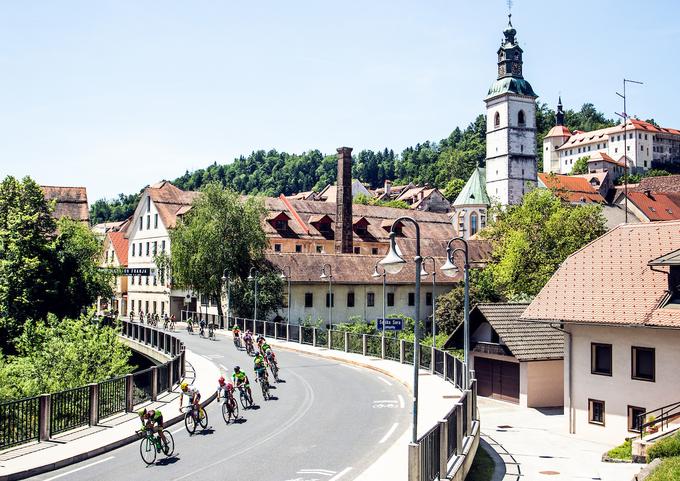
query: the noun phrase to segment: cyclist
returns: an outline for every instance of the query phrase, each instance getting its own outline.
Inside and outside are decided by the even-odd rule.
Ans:
[[[151,409],[147,410],[143,408],[144,409],[139,410],[138,414],[143,425],[143,431],[148,429],[159,434],[160,437],[164,444],[167,445],[167,440],[164,435],[163,416],[160,410],[156,409]]]
[[[247,352],[250,353],[253,349],[253,341],[252,332],[248,328],[244,334],[243,338],[246,348]]]
[[[135,316],[134,311],[131,311],[129,316],[130,322],[134,322],[134,318]]]
[[[234,388],[233,383],[227,383],[224,377],[222,375],[218,380],[218,385],[216,393],[218,398],[223,397],[227,399],[232,395]]]
[[[199,321],[200,330],[199,333],[200,336],[205,336],[204,330],[205,326],[205,320],[201,317]]]
[[[263,376],[266,381],[267,377],[266,362],[262,354],[258,353],[254,359],[254,370],[257,377],[257,381],[260,381]]]
[[[193,316],[188,316],[187,319],[187,331],[191,333],[193,333]]]
[[[263,356],[266,355],[267,351],[271,349],[271,348],[263,336],[259,336],[257,341],[258,345],[259,351]]]
[[[238,346],[236,347],[240,347],[240,328],[237,326],[239,325],[234,325],[232,329],[233,336],[234,340],[234,343]]]
[[[199,390],[192,386],[189,386],[187,382],[183,382],[180,386],[181,390],[180,397],[180,410],[181,412],[183,398],[185,394],[189,398],[189,402],[192,406],[192,411],[195,413],[200,413],[199,404],[201,396]]]
[[[176,320],[176,317],[173,313],[170,317],[170,330],[173,331],[174,331],[175,324]]]
[[[252,401],[252,393],[250,387],[249,380],[246,374],[242,371],[241,371],[239,366],[234,366],[234,372],[232,378],[235,384],[236,388],[240,388],[244,389],[247,393],[250,400]]]

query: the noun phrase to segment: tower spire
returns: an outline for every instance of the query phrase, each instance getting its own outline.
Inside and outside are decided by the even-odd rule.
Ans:
[[[558,98],[558,101],[556,115],[556,125],[559,126],[563,126],[564,124],[564,116],[563,107],[561,99],[561,94]]]

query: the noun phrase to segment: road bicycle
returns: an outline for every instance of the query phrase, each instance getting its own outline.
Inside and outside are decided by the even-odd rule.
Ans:
[[[246,389],[242,386],[238,386],[240,402],[243,408],[243,409],[247,409],[254,404],[253,403],[252,397]]]
[[[233,341],[235,346],[239,351],[241,348],[241,340],[240,336],[238,337],[234,336],[234,337]]]
[[[246,351],[249,356],[254,356],[255,352],[253,344],[252,337],[250,340],[246,341],[245,340]]]
[[[199,325],[199,337],[205,337],[205,325],[202,321]]]
[[[193,323],[191,321],[187,321],[187,332],[191,334],[193,334]]]
[[[153,430],[147,429],[143,429],[135,432],[142,438],[140,445],[140,454],[144,462],[148,465],[155,464],[157,453],[162,453],[167,457],[172,456],[175,447],[172,435],[169,431],[164,431],[166,442],[163,442],[159,434],[154,433]]]
[[[238,404],[232,394],[228,394],[223,398],[222,407],[222,414],[225,422],[227,425],[231,421],[235,422],[239,417],[239,411]]]
[[[208,339],[216,340],[215,339],[215,324],[213,323],[209,323],[208,328]]]
[[[271,371],[274,378],[277,383],[279,382],[278,372],[279,372],[277,361],[271,358],[268,358],[267,360]]]
[[[200,426],[204,430],[208,427],[208,416],[203,407],[199,405],[199,409],[195,409],[193,404],[181,408],[185,414],[184,421],[187,431],[191,436],[196,430],[197,426]]]
[[[269,384],[265,373],[264,375],[259,376],[257,380],[261,387],[263,397],[265,401],[269,400],[270,398],[269,388]]]

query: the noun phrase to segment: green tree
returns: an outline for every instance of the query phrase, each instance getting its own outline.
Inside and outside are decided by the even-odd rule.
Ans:
[[[75,319],[60,319],[51,314],[46,321],[28,321],[17,343],[18,356],[0,357],[0,401],[36,395],[81,386],[131,372],[133,368],[129,364],[131,350],[119,341],[117,328],[101,326],[93,322],[89,315]]]
[[[255,263],[258,286],[257,299],[257,316],[260,320],[266,318],[267,314],[275,311],[281,307],[283,303],[283,281],[280,277],[281,272],[275,269],[272,265],[265,261]],[[250,281],[246,277],[237,279],[232,285],[231,292],[231,301],[234,312],[239,316],[250,318],[254,317],[254,279]]]
[[[456,178],[452,178],[446,185],[442,193],[446,199],[450,202],[454,202],[456,198],[463,189],[465,185],[466,181],[462,179]]]
[[[573,165],[571,172],[572,175],[584,174],[588,174],[588,161],[590,158],[590,156],[582,156],[584,157],[579,157]]]
[[[171,245],[171,267],[173,282],[178,287],[190,288],[195,292],[221,299],[223,285],[221,278],[225,269],[232,282],[238,277],[243,278],[247,277],[250,267],[262,263],[267,240],[260,221],[266,213],[262,199],[254,197],[242,199],[232,190],[222,188],[218,183],[209,183],[202,190],[202,194],[195,200],[191,209],[170,233]],[[222,314],[221,303],[218,303],[218,312]]]
[[[546,283],[566,257],[606,232],[605,220],[602,215],[601,206],[593,204],[583,205],[571,205],[562,201],[548,190],[542,189],[535,189],[525,194],[521,204],[503,209],[497,209],[488,217],[493,220],[479,235],[491,241],[493,250],[491,260],[485,270],[490,277],[494,290],[504,297],[513,300],[535,296]]]

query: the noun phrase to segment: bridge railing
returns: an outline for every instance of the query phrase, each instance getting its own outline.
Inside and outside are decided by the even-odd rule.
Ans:
[[[478,435],[477,384],[473,371],[466,382],[464,363],[448,352],[421,344],[420,351],[419,368],[425,369],[451,383],[462,393],[447,415],[414,443],[409,446],[409,481],[433,481],[447,475],[453,479],[463,479],[465,474],[462,468],[470,451],[471,442]],[[243,331],[249,329],[255,334],[262,334],[268,337],[335,350],[392,360],[405,364],[414,364],[414,344],[395,337],[363,334],[317,327],[257,320],[237,317],[228,317],[219,324],[230,327],[237,325]],[[199,314],[187,312],[187,316],[197,319]]]
[[[45,441],[57,434],[79,427],[97,425],[100,419],[123,412],[133,412],[136,405],[144,402],[155,401],[161,393],[171,390],[183,378],[185,371],[185,346],[179,339],[164,331],[144,325],[123,320],[121,324],[121,336],[146,345],[171,357],[166,363],[135,373],[109,379],[99,382],[58,392],[0,403],[0,450],[32,441]]]

